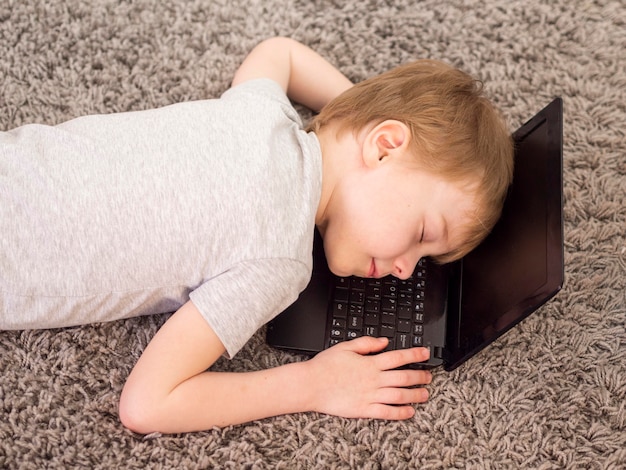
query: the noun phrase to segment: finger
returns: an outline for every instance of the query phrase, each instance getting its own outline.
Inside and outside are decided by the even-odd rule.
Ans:
[[[376,397],[376,401],[383,404],[394,405],[403,405],[417,403],[422,403],[428,401],[429,393],[425,388],[400,388],[389,387],[385,388],[382,388],[377,391]]]
[[[408,387],[418,385],[423,385],[430,384],[432,380],[432,375],[430,371],[426,370],[417,370],[406,369],[402,370],[388,370],[381,374],[380,386],[385,387]]]
[[[368,336],[363,336],[350,341],[346,341],[338,344],[336,347],[340,347],[344,349],[352,351],[362,355],[365,355],[382,351],[388,344],[388,339],[384,337],[377,338]]]
[[[390,351],[374,356],[377,366],[382,370],[388,370],[400,367],[413,363],[423,362],[430,357],[430,352],[428,348],[422,348],[413,348]]]
[[[402,406],[379,404],[373,404],[367,409],[368,413],[367,418],[390,420],[403,420],[411,418],[415,415],[415,409],[409,405]]]

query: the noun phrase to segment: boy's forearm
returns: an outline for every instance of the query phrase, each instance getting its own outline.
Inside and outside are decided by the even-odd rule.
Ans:
[[[272,369],[241,373],[205,372],[190,379],[181,384],[162,402],[158,419],[148,428],[135,430],[144,433],[154,432],[175,433],[205,430],[215,426],[221,427],[289,413],[308,411],[312,409],[312,387],[308,382],[305,363],[292,363]]]
[[[279,37],[266,40],[255,47],[244,61],[237,72],[233,81],[233,86],[248,79],[264,77],[271,78],[280,84],[291,99],[304,105],[317,112],[330,101],[353,85],[347,78],[325,59],[311,49],[291,39]]]

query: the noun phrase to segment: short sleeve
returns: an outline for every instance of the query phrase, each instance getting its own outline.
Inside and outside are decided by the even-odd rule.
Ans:
[[[259,328],[277,315],[295,301],[310,279],[310,269],[304,264],[296,260],[280,259],[265,259],[241,262],[225,272],[209,280],[191,293],[190,298],[222,342],[229,357],[233,357]]]
[[[256,100],[263,99],[280,105],[283,112],[290,120],[302,127],[302,119],[291,103],[285,92],[277,82],[267,78],[259,78],[246,81],[226,91],[221,97],[222,100],[249,100],[253,98]]]

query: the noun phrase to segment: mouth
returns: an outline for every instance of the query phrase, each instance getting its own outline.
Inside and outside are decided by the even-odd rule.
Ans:
[[[376,267],[375,261],[376,260],[372,259],[369,271],[367,277],[371,278],[376,277],[377,272]]]

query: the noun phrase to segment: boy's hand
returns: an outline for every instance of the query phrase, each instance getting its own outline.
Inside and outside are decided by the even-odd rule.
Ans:
[[[310,377],[315,387],[312,410],[338,416],[356,418],[371,418],[393,420],[407,419],[415,415],[415,409],[409,404],[425,402],[429,397],[426,389],[413,387],[430,383],[432,378],[431,372],[425,370],[395,369],[416,362],[421,362],[428,359],[429,351],[425,348],[418,348],[390,351],[374,355],[368,354],[382,351],[389,344],[386,338],[363,337],[336,345],[320,353],[308,362]]]

